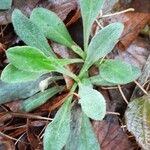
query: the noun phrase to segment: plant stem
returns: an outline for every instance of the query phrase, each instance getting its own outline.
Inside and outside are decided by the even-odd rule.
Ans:
[[[71,49],[83,59],[85,59],[85,54],[81,48],[77,45],[73,45],[72,47],[71,45]]]

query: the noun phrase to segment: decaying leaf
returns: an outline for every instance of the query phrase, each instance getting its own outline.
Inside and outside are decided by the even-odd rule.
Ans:
[[[129,103],[128,108],[126,111],[125,115],[126,119],[127,127],[129,131],[133,134],[140,145],[144,150],[149,150],[150,148],[150,95],[144,95],[144,96],[133,100],[133,101]]]

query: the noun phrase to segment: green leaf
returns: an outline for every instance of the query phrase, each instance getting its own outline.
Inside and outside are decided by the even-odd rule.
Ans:
[[[31,111],[37,108],[45,103],[52,97],[56,94],[62,91],[64,88],[63,86],[55,86],[57,87],[53,87],[49,89],[44,91],[45,92],[41,92],[31,97],[24,101],[21,105],[21,110],[23,110],[27,112]]]
[[[29,72],[36,72],[43,73],[43,74],[51,71],[55,71],[68,75],[72,77],[75,77],[75,75],[71,72],[63,67],[64,66],[68,64],[80,62],[83,62],[83,60],[79,59],[60,59],[50,58],[45,55],[38,49],[33,47],[25,46],[19,46],[15,47],[8,49],[6,53],[7,57],[9,60],[11,64],[12,64],[17,68],[24,71]]]
[[[61,19],[53,12],[43,8],[35,8],[32,12],[31,16],[30,17],[31,21],[35,23],[41,30],[47,38],[54,41],[64,45],[72,49],[78,54],[82,56],[83,55],[83,51],[75,44],[70,35],[67,29]]]
[[[1,80],[8,83],[14,83],[23,82],[32,81],[38,79],[41,75],[40,73],[30,72],[23,71],[18,69],[11,64],[10,64],[6,66],[3,71],[1,75]]]
[[[140,69],[134,66],[133,66],[130,64],[123,62],[120,60],[106,60],[100,67],[100,74],[103,79],[109,82],[117,84],[126,84],[135,80],[139,77],[141,73]]]
[[[77,150],[100,150],[100,146],[97,139],[92,127],[92,126],[88,117],[84,114],[82,114],[82,121],[80,134],[78,148]]]
[[[112,83],[111,83],[103,79],[100,75],[98,75],[90,77],[91,83],[98,86],[114,86],[118,84]]]
[[[43,76],[38,79],[33,81],[32,81],[20,83],[15,83],[11,84],[0,81],[0,104],[4,104],[4,103],[20,99],[24,99],[30,97],[41,90],[39,88],[39,82],[40,84],[41,80],[44,80],[47,76]]]
[[[44,146],[44,150],[61,150],[63,148],[66,143],[69,136],[70,130],[70,125],[71,109],[71,99],[73,98],[69,98],[63,105],[59,110],[56,115],[54,119],[47,127],[44,134],[44,141],[43,139]]]
[[[112,51],[112,50],[118,41],[118,40],[121,35],[123,31],[124,26],[122,25],[124,24],[118,23],[113,23],[105,27],[97,33],[93,39],[91,41],[89,46],[87,50],[87,57],[85,61],[85,64],[89,64],[87,65],[90,66],[101,58],[105,56]]]
[[[10,9],[12,4],[12,0],[0,0],[0,10]]]
[[[40,29],[38,28],[36,24],[35,24],[31,21],[25,16],[22,14],[20,10],[16,9],[15,9],[12,14],[12,22],[15,30],[17,34],[27,45],[35,47],[39,49],[44,52],[45,55],[50,56],[56,57],[54,53],[50,47],[44,35]]]
[[[102,6],[104,2],[104,0],[94,0],[94,3],[93,0],[81,0],[79,1],[80,3],[81,13],[83,21],[84,37],[84,49],[86,52],[88,45],[90,32],[91,32],[92,25],[94,22],[96,18],[100,12],[100,11],[102,8]]]
[[[75,44],[74,43],[65,26],[61,19],[53,12],[43,8],[35,8],[32,12],[31,16],[30,17],[31,21],[35,23],[41,30],[45,35],[48,38],[54,41],[64,45],[68,47],[70,47]]]
[[[135,99],[131,102],[129,104],[125,114],[127,126],[128,130],[134,135],[137,141],[144,150],[149,150],[150,148],[150,94],[139,98]]]
[[[104,98],[101,94],[101,93],[88,86],[82,85],[84,84],[79,84],[79,94],[80,98],[79,102],[81,105],[82,109],[87,116],[95,120],[102,120],[104,117],[106,113],[106,103]]]

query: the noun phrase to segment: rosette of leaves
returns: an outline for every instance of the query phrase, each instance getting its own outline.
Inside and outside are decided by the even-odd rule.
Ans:
[[[25,46],[9,48],[6,53],[8,59],[10,63],[2,72],[1,79],[6,82],[20,82],[29,81],[40,77],[41,75],[52,72],[57,72],[70,77],[74,80],[74,84],[71,89],[63,105],[57,112],[53,121],[46,128],[43,141],[44,146],[44,150],[61,150],[65,145],[71,132],[70,127],[72,102],[74,100],[72,95],[76,91],[78,92],[79,98],[78,102],[81,106],[82,113],[81,118],[81,125],[78,136],[74,142],[78,143],[78,150],[82,149],[89,150],[93,149],[95,150],[99,150],[100,146],[92,129],[89,118],[96,120],[102,120],[106,113],[106,104],[105,99],[100,92],[93,88],[93,85],[102,85],[109,86],[128,83],[139,77],[140,73],[139,69],[122,61],[105,59],[101,62],[100,60],[112,51],[112,50],[118,41],[123,31],[124,26],[120,23],[113,23],[100,30],[89,42],[89,38],[92,26],[95,20],[103,6],[104,0],[95,0],[94,2],[91,0],[80,0],[81,16],[82,14],[84,33],[83,31],[84,39],[84,50],[81,49],[72,39],[64,24],[58,16],[54,12],[41,8],[35,8],[29,19],[18,10],[14,10],[12,17],[13,26],[18,36],[29,46]],[[34,109],[45,102],[48,98],[52,96],[49,92],[53,93],[53,95],[63,90],[63,87],[58,86],[40,93],[33,98],[28,99],[22,106],[22,110],[31,111],[33,107]],[[59,59],[55,54],[46,40],[49,39],[53,41],[64,45],[75,52],[80,57],[72,59]],[[75,64],[82,63],[82,67],[79,74],[75,74],[69,70],[67,70],[65,66],[69,64]],[[100,74],[89,78],[88,72],[89,68],[93,65],[97,65]],[[57,76],[53,76],[54,80],[58,78]]]

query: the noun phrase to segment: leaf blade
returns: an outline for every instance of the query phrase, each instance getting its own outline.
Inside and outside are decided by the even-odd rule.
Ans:
[[[85,61],[87,61],[84,63],[86,63],[90,66],[101,58],[105,56],[112,51],[112,50],[118,41],[123,31],[124,26],[122,25],[124,24],[118,23],[113,23],[109,25],[100,30],[95,36],[92,40],[87,50],[87,57]]]
[[[4,82],[8,83],[12,83],[27,82],[32,81],[38,79],[41,75],[40,73],[36,73],[23,71],[18,69],[11,64],[10,64],[6,66],[3,71],[1,75],[1,80]]]
[[[92,88],[88,86],[82,85],[84,84],[79,84],[79,93],[78,91],[80,98],[79,102],[81,105],[82,109],[87,116],[95,120],[102,120],[104,117],[106,113],[106,105],[104,97],[97,91]]]
[[[44,150],[48,150],[50,149],[57,150],[61,150],[66,143],[70,132],[70,125],[71,109],[71,99],[69,98],[63,105],[57,113],[54,119],[47,127],[44,134],[44,141],[43,139],[44,146]]]
[[[93,24],[101,9],[104,2],[104,0],[95,0],[93,3],[93,0],[80,0],[79,3],[80,1],[80,5],[81,13],[83,21],[84,37],[84,48],[85,52],[87,50],[89,38],[90,32],[92,25]]]
[[[15,30],[17,34],[27,45],[32,46],[38,48],[42,51],[48,56],[56,57],[54,53],[50,47],[44,35],[36,25],[32,22],[25,16],[22,14],[20,10],[16,9],[15,9],[12,14],[12,22]]]
[[[122,60],[106,60],[100,67],[101,70],[100,74],[102,78],[109,82],[117,84],[125,84],[130,82],[133,81],[139,77],[141,73],[140,69],[129,64],[121,61]]]

